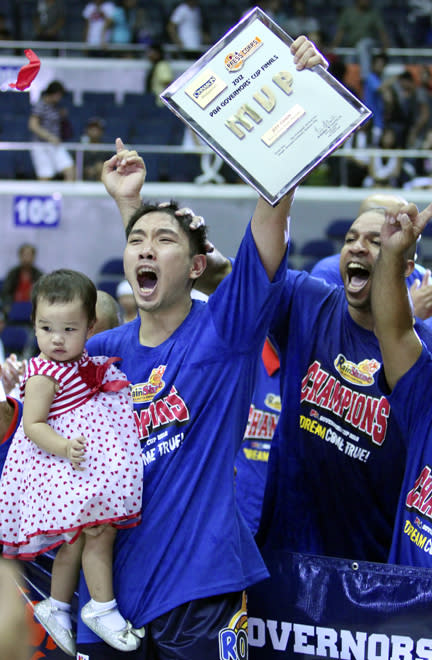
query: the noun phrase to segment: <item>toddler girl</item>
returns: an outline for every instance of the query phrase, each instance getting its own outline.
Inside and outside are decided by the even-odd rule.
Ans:
[[[68,654],[75,655],[75,644],[70,618],[71,603],[81,564],[92,599],[81,610],[82,620],[106,642],[115,648],[125,651],[138,649],[143,634],[122,617],[117,608],[112,585],[112,551],[116,528],[134,526],[140,523],[143,465],[127,379],[113,364],[117,358],[89,357],[84,347],[88,333],[95,320],[96,288],[84,274],[64,269],[43,276],[35,285],[32,293],[33,311],[32,317],[40,355],[29,360],[21,388],[24,400],[23,421],[11,444],[0,482],[0,539],[4,556],[28,560],[50,549],[58,548],[52,571],[51,597],[35,605],[35,614],[60,647]]]

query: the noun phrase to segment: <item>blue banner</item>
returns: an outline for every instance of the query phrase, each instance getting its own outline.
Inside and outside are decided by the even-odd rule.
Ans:
[[[310,660],[314,658],[330,658],[340,660],[432,660],[432,574],[430,570],[309,555],[282,552],[265,559],[272,577],[248,590],[249,636],[249,660]]]
[[[338,660],[432,660],[432,570],[283,552],[265,559],[272,577],[248,589],[249,637],[249,660],[306,660],[328,658]],[[47,555],[25,565],[25,595],[30,611],[34,603],[46,597],[49,591],[52,556]],[[32,659],[65,660],[68,656],[59,650],[40,624],[35,621],[32,625],[33,652]],[[76,614],[76,598],[72,607]]]

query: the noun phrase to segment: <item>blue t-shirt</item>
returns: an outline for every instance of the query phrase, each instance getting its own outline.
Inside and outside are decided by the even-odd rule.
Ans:
[[[14,413],[8,429],[4,437],[0,439],[0,477],[2,472],[8,451],[15,433],[20,423],[22,416],[22,403],[16,399],[8,396],[7,400],[13,407]]]
[[[271,317],[279,299],[286,271],[286,261],[282,262],[274,280],[270,283],[258,255],[249,226],[232,270],[206,304],[195,300],[188,316],[169,338],[157,347],[142,346],[139,341],[140,319],[92,338],[88,342],[89,353],[121,357],[119,365],[130,380],[135,411],[143,448],[144,478],[142,522],[138,527],[118,533],[115,547],[114,588],[120,611],[136,626],[141,626],[185,602],[218,594],[239,591],[267,576],[267,571],[250,531],[236,506],[234,480],[234,462],[245,430],[254,384],[256,367]],[[94,640],[87,628],[79,637],[80,641]]]
[[[365,82],[363,99],[364,103],[372,112],[374,125],[380,128],[384,128],[384,102],[380,90],[382,80],[375,72],[370,72],[367,76]]]
[[[376,561],[387,561],[405,461],[405,445],[387,399],[378,388],[377,375],[381,361],[379,345],[374,333],[357,325],[350,316],[343,288],[329,285],[305,273],[290,271],[269,334],[280,355],[282,411],[271,449],[261,523],[257,538],[264,552],[278,549]],[[432,347],[432,333],[422,324],[417,328]]]
[[[392,392],[388,397],[405,439],[407,454],[406,467],[394,530],[393,539],[389,559],[390,563],[432,568],[432,419],[431,408],[425,394],[432,380],[432,355],[424,345],[422,353],[416,363],[398,382]],[[389,392],[381,371],[379,382],[384,392]]]
[[[271,364],[266,359],[265,351],[259,361],[255,387],[251,403],[247,425],[241,448],[237,456],[235,464],[236,470],[236,494],[239,507],[245,518],[247,523],[254,534],[258,529],[267,474],[267,468],[271,443],[278,421],[281,407],[280,390],[280,374],[277,357]]]

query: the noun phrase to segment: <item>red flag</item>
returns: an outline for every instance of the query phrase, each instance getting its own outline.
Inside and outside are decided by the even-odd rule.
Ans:
[[[14,83],[9,83],[9,87],[18,89],[18,90],[22,91],[28,88],[38,73],[41,65],[40,60],[36,54],[31,50],[31,49],[27,49],[23,51],[29,61],[29,63],[23,66],[18,73],[17,81]]]

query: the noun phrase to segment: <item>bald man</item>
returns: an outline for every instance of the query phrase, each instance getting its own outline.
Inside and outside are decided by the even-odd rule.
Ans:
[[[381,228],[385,219],[383,204],[401,199],[367,198],[347,233],[341,253],[334,258],[342,286],[334,286],[305,272],[288,270],[283,292],[270,325],[269,336],[280,358],[281,406],[279,421],[271,445],[262,513],[257,539],[265,559],[275,553],[288,551],[383,562],[387,560],[405,464],[406,452],[401,432],[387,401],[378,388],[377,374],[382,360],[378,342],[373,330],[374,323],[371,308],[371,290],[375,263],[379,253]],[[426,345],[432,348],[432,332],[423,321],[416,324],[417,331]],[[413,272],[415,248],[405,258],[406,276]],[[218,255],[218,273],[229,271],[228,260]],[[209,274],[212,270],[212,254],[207,256]],[[210,293],[210,284],[207,277],[205,290]]]
[[[430,280],[431,272],[419,264],[415,262],[413,270],[406,279],[406,283],[409,288],[414,310],[414,315],[418,318],[426,321],[429,326],[432,327],[432,284]],[[340,271],[340,255],[336,254],[322,259],[315,264],[311,271],[311,275],[322,279],[328,283],[332,284],[343,285],[342,277]],[[407,204],[407,202],[403,197],[396,195],[380,193],[375,193],[365,198],[362,202],[359,208],[359,215],[368,210],[376,208],[382,208],[387,209],[391,207],[395,204]]]

